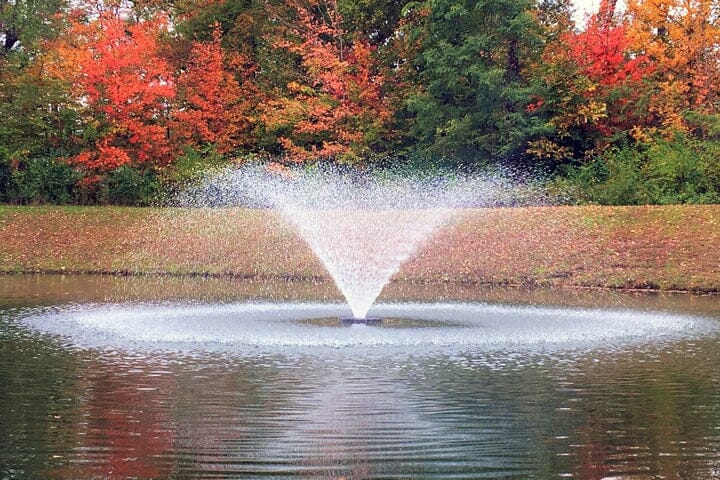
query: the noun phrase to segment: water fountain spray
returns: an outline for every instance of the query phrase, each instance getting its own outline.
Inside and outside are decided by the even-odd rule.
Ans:
[[[478,207],[511,203],[519,190],[511,187],[507,179],[498,175],[474,176],[449,175],[437,176],[403,175],[381,172],[342,171],[336,168],[295,169],[278,173],[256,166],[226,169],[184,192],[179,198],[180,205],[211,206],[261,206],[275,208],[291,222],[325,267],[350,306],[354,317],[343,319],[343,323],[377,323],[367,317],[372,305],[390,279],[411,256],[444,224],[463,206]]]

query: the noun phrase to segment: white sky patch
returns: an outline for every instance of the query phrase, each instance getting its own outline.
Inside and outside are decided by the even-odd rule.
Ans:
[[[600,0],[573,0],[573,4],[575,11],[573,17],[573,19],[578,28],[583,28],[585,24],[588,17],[593,14],[597,12],[600,4]]]
[[[578,29],[582,29],[585,27],[586,21],[589,16],[598,12],[602,0],[572,0],[572,3],[575,10],[573,18]],[[617,0],[616,12],[621,13],[625,11],[626,3],[624,0]]]

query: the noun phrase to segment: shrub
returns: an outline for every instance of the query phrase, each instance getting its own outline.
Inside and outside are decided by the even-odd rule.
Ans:
[[[198,149],[188,147],[184,150],[183,154],[178,157],[174,163],[162,172],[162,182],[171,190],[178,189],[202,176],[209,169],[221,167],[227,164],[228,160],[222,155],[218,153],[213,145],[207,145]]]
[[[12,173],[12,169],[9,163],[0,161],[0,202],[10,202],[14,200],[12,191],[13,183]]]
[[[574,192],[578,201],[614,205],[704,203],[720,203],[720,150],[720,140],[701,140],[677,133],[672,139],[657,139],[649,144],[628,146],[612,149],[588,163],[567,170],[567,183]]]
[[[127,166],[122,166],[108,173],[105,177],[100,188],[99,196],[102,203],[118,205],[144,206],[152,204],[156,202],[161,192],[161,185],[154,171],[150,170],[143,171],[138,169]]]
[[[20,163],[17,169],[12,170],[10,175],[11,179],[9,187],[5,194],[7,201],[28,204],[42,204],[46,203],[59,204],[72,203],[75,199],[75,186],[81,175],[71,166],[61,160],[52,158],[34,158]]]

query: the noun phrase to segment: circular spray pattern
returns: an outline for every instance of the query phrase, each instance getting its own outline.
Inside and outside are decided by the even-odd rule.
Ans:
[[[576,309],[465,303],[423,303],[380,304],[373,308],[372,314],[388,319],[376,326],[344,325],[337,317],[347,314],[347,308],[340,304],[316,303],[237,303],[233,304],[150,304],[86,305],[45,310],[25,316],[21,322],[34,330],[58,336],[81,348],[178,349],[231,351],[240,354],[257,351],[283,352],[298,349],[313,354],[328,348],[360,349],[371,348],[376,353],[400,351],[421,353],[426,348],[454,351],[492,351],[497,350],[538,351],[601,347],[686,338],[705,334],[715,330],[715,323],[705,318],[675,314],[621,310]]]

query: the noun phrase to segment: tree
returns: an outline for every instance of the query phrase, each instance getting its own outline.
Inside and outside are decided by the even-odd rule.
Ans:
[[[104,172],[127,164],[144,168],[166,165],[173,160],[174,148],[169,139],[169,110],[175,97],[172,69],[159,53],[158,36],[166,30],[166,23],[161,19],[134,22],[125,18],[117,10],[104,11],[96,18],[86,18],[81,11],[71,16],[71,28],[68,36],[58,43],[57,52],[61,65],[58,69],[59,75],[68,75],[72,80],[79,108],[83,112],[85,125],[83,151],[72,158],[75,163],[91,171]]]
[[[19,65],[13,62],[6,65],[0,76],[0,162],[9,161],[16,165],[23,159],[36,157],[50,157],[67,155],[73,151],[73,143],[71,139],[77,118],[70,95],[68,83],[49,74],[45,56],[37,57],[28,65]]]
[[[679,130],[686,131],[692,127],[686,120],[686,113],[690,111],[711,115],[719,113],[720,101],[718,82],[720,75],[720,3],[715,0],[629,0],[628,5],[629,26],[628,34],[633,50],[650,58],[658,67],[654,76],[655,85],[650,106],[658,127],[668,131]]]
[[[61,14],[67,6],[66,0],[0,0],[0,60],[22,46],[26,51],[34,46],[41,40],[53,37],[60,30]]]
[[[343,26],[345,30],[360,35],[368,41],[371,45],[380,47],[387,44],[396,34],[404,7],[412,1],[408,0],[339,0],[337,7],[343,19]]]
[[[288,83],[282,95],[268,103],[262,117],[267,131],[275,134],[285,153],[291,160],[300,161],[312,158],[330,158],[356,161],[378,142],[383,125],[390,115],[382,91],[384,78],[376,69],[373,55],[375,48],[359,35],[349,40],[342,26],[342,18],[335,3],[331,2],[304,5],[297,3],[295,9],[297,18],[286,37],[276,39],[276,46],[294,54],[298,60],[300,68],[296,79]]]
[[[52,178],[55,166],[67,174],[67,179],[75,174],[71,169],[53,160],[57,158],[73,153],[71,138],[76,119],[72,108],[68,82],[48,75],[46,47],[47,42],[63,31],[64,24],[61,13],[67,4],[64,0],[35,1],[31,0],[0,0],[0,201],[35,201],[37,198],[22,198],[29,189],[19,187],[18,179],[26,179],[37,173],[45,178]]]
[[[413,48],[417,53],[411,64],[406,81],[420,86],[404,100],[409,114],[409,131],[419,144],[436,155],[467,163],[510,160],[522,153],[537,124],[534,113],[525,109],[533,101],[532,90],[525,71],[539,51],[540,32],[535,17],[531,15],[532,3],[528,1],[490,0],[437,0],[415,7],[423,12],[415,17],[415,22],[407,26],[404,34],[408,41],[420,44]]]
[[[189,59],[177,79],[178,97],[178,105],[174,114],[172,125],[175,137],[180,139],[183,143],[196,146],[206,143],[213,144],[219,153],[231,153],[240,146],[251,147],[253,140],[251,136],[254,121],[251,114],[252,102],[258,96],[249,80],[241,86],[232,71],[237,72],[248,78],[253,69],[246,69],[244,59],[239,55],[229,56],[222,50],[220,26],[215,25],[212,40],[208,42],[193,42]]]
[[[60,148],[61,138],[66,132],[67,124],[72,122],[70,112],[64,108],[68,102],[65,82],[47,77],[45,64],[47,60],[44,47],[47,42],[63,31],[62,13],[67,4],[66,0],[0,0],[0,163],[9,160],[17,162],[21,156],[46,155]]]
[[[591,16],[584,30],[566,32],[546,46],[542,61],[534,73],[548,86],[540,104],[531,104],[530,108],[542,108],[548,115],[548,135],[530,143],[529,151],[538,157],[559,160],[584,157],[599,152],[617,140],[638,139],[651,124],[648,106],[649,79],[656,67],[649,57],[631,51],[627,24],[615,20],[614,1],[603,1],[597,14]]]

